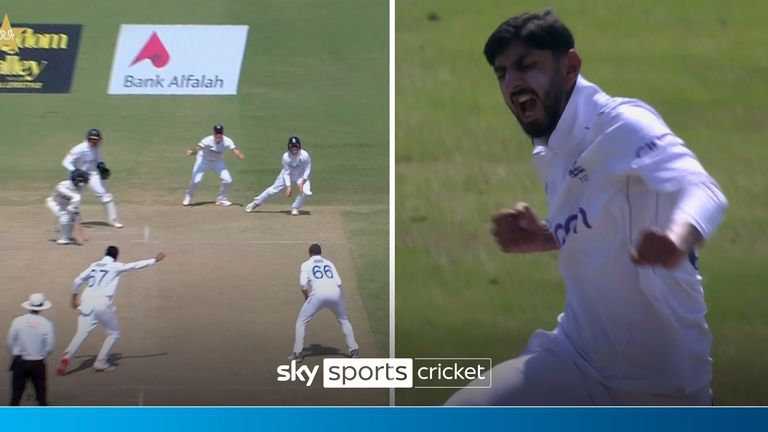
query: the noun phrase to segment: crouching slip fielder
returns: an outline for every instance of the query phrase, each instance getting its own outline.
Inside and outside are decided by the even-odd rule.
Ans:
[[[300,285],[305,302],[300,311],[295,326],[295,340],[292,354],[288,360],[302,361],[305,328],[317,312],[324,308],[330,309],[335,315],[341,327],[351,357],[359,357],[359,347],[355,339],[352,326],[347,316],[341,285],[341,278],[333,263],[327,259],[321,256],[321,246],[313,243],[309,248],[310,259],[301,264],[300,271]],[[311,293],[307,292],[311,286]]]
[[[234,141],[224,135],[224,129],[222,125],[218,124],[213,127],[214,134],[204,138],[199,142],[197,146],[187,150],[187,156],[197,155],[196,161],[193,168],[192,178],[187,190],[182,205],[189,206],[193,197],[201,182],[206,171],[210,170],[215,171],[221,180],[221,184],[219,195],[216,200],[216,205],[225,206],[229,206],[232,204],[228,198],[228,193],[232,182],[232,178],[222,158],[222,155],[225,149],[231,150],[239,160],[243,160],[245,156],[236,147]]]
[[[253,202],[246,206],[245,211],[252,212],[273,195],[286,188],[285,197],[292,197],[292,190],[291,186],[292,182],[296,182],[298,190],[297,196],[292,205],[291,214],[295,216],[300,215],[299,210],[307,197],[312,195],[311,187],[309,179],[311,172],[311,159],[308,153],[301,148],[301,142],[298,137],[294,136],[289,138],[288,147],[288,151],[283,154],[282,159],[282,170],[278,175],[273,185],[269,187],[258,196],[254,198]]]
[[[103,138],[102,133],[97,129],[91,129],[88,132],[84,141],[72,148],[62,161],[62,164],[70,173],[76,169],[80,169],[88,172],[89,176],[88,186],[93,192],[96,197],[100,199],[106,211],[109,224],[116,228],[123,228],[123,224],[119,222],[115,204],[112,194],[107,192],[105,183],[101,180],[106,180],[110,174],[110,170],[106,166],[100,155],[100,148]]]
[[[113,346],[119,338],[119,327],[113,303],[117,290],[120,277],[123,273],[148,267],[163,260],[166,255],[162,252],[157,253],[156,258],[128,263],[117,262],[119,250],[114,246],[109,246],[103,259],[92,264],[75,279],[72,291],[71,308],[79,310],[79,314],[76,333],[66,349],[57,369],[58,375],[64,375],[68,366],[83,342],[92,330],[100,323],[105,329],[107,336],[101,348],[93,365],[94,371],[111,371],[114,367],[107,362]],[[87,282],[79,302],[77,297],[79,288]]]
[[[84,185],[89,183],[89,174],[85,171],[78,169],[74,169],[70,174],[70,179],[61,182],[56,185],[51,196],[46,199],[46,206],[50,209],[57,221],[57,228],[59,235],[58,244],[81,244],[85,240],[83,234],[80,217],[80,206],[82,189]],[[77,231],[77,236],[73,236],[73,231]]]
[[[727,202],[717,185],[680,138],[675,135],[654,109],[639,100],[611,97],[579,75],[581,63],[570,30],[551,13],[523,15],[509,19],[497,28],[485,44],[485,56],[495,71],[504,100],[533,142],[533,157],[545,188],[549,211],[543,223],[524,202],[493,217],[493,235],[506,254],[559,250],[559,270],[566,287],[565,307],[553,332],[535,331],[521,355],[492,369],[492,389],[462,389],[447,402],[454,405],[711,405],[712,362],[710,352],[712,337],[705,319],[706,307],[694,249],[712,236],[723,217]]]

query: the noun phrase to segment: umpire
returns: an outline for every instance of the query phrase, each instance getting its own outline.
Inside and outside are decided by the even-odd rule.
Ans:
[[[30,312],[14,319],[8,334],[7,343],[13,357],[10,369],[12,373],[12,389],[11,406],[18,406],[25,388],[27,379],[30,378],[34,386],[37,400],[40,406],[47,406],[46,391],[46,369],[44,361],[53,351],[55,342],[55,335],[52,323],[40,315],[41,311],[49,309],[53,304],[41,293],[35,293],[20,305]]]

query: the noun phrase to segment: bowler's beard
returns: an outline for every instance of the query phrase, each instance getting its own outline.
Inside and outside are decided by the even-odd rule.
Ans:
[[[549,137],[555,129],[558,123],[567,102],[568,95],[564,81],[564,77],[559,77],[560,73],[559,68],[553,72],[552,85],[542,96],[540,100],[543,105],[544,115],[543,119],[532,122],[524,123],[516,113],[515,115],[521,127],[527,135],[533,139]]]
[[[523,122],[519,115],[515,112],[515,117],[523,130],[530,138],[545,138],[551,135],[555,130],[565,107],[565,103],[566,93],[564,85],[558,84],[549,89],[540,99],[544,109],[544,118],[530,122]]]

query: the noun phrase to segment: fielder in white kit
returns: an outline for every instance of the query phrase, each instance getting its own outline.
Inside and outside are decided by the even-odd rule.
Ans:
[[[120,277],[123,273],[145,268],[163,260],[166,255],[162,252],[157,253],[156,258],[128,263],[121,263],[117,261],[119,250],[114,246],[109,246],[103,259],[93,263],[79,275],[75,278],[72,291],[71,308],[78,309],[79,313],[76,333],[61,358],[57,370],[58,375],[64,375],[68,367],[82,343],[94,328],[100,324],[105,328],[107,336],[92,367],[96,371],[110,371],[115,367],[107,362],[112,348],[120,336],[119,326],[113,302],[116,295]],[[87,284],[78,302],[78,291],[87,281]]]
[[[182,203],[185,206],[189,206],[194,195],[203,179],[205,172],[209,170],[215,171],[221,180],[220,191],[215,203],[220,206],[229,206],[232,204],[229,200],[228,195],[232,182],[232,178],[222,158],[224,150],[228,149],[232,151],[239,160],[243,160],[245,156],[236,146],[233,140],[228,137],[224,136],[224,129],[222,125],[218,124],[213,127],[214,134],[204,138],[194,147],[187,150],[187,156],[197,155],[196,161],[193,168],[192,178]]]
[[[559,250],[559,270],[566,284],[566,303],[553,331],[536,330],[520,356],[492,368],[492,389],[466,388],[454,394],[447,404],[456,405],[709,405],[713,402],[710,386],[712,367],[710,352],[712,337],[705,319],[706,307],[694,249],[713,234],[723,218],[727,203],[718,186],[679,137],[673,133],[654,109],[639,100],[611,97],[580,75],[581,60],[575,50],[572,33],[550,12],[516,16],[499,25],[485,45],[485,56],[495,71],[504,100],[533,142],[533,157],[543,183],[549,207],[546,219],[541,222],[525,202],[493,216],[493,234],[504,253],[520,253]]]
[[[281,160],[283,168],[277,177],[273,185],[266,189],[249,204],[245,208],[245,212],[252,212],[273,195],[286,188],[285,197],[292,197],[292,186],[293,181],[297,184],[298,194],[291,207],[291,214],[295,216],[300,215],[299,211],[307,197],[312,195],[311,186],[309,178],[311,173],[311,159],[308,153],[301,148],[301,142],[298,136],[291,136],[288,142],[288,151],[284,153]]]
[[[347,316],[342,289],[342,282],[339,274],[334,264],[329,260],[321,256],[321,245],[312,243],[309,248],[310,258],[300,266],[300,287],[305,300],[297,318],[295,326],[295,340],[293,350],[289,360],[302,361],[305,331],[305,327],[309,323],[316,313],[325,308],[330,309],[336,317],[344,334],[350,357],[359,357],[359,347],[355,339],[352,326]]]
[[[85,171],[78,169],[74,169],[70,174],[70,179],[58,183],[54,189],[51,196],[46,199],[46,206],[50,209],[57,221],[57,229],[59,236],[56,243],[62,245],[73,244],[82,244],[83,239],[73,235],[73,231],[78,227],[77,231],[82,232],[80,224],[80,213],[81,195],[83,186],[89,182],[89,174]]]
[[[109,224],[116,228],[123,228],[124,225],[119,221],[113,195],[107,192],[106,185],[103,181],[109,177],[110,171],[106,166],[100,155],[100,146],[103,140],[103,136],[99,129],[92,129],[87,132],[85,140],[71,149],[62,161],[62,165],[67,169],[70,174],[76,169],[80,169],[88,172],[89,176],[88,186],[93,192],[96,197],[100,199],[106,211]]]

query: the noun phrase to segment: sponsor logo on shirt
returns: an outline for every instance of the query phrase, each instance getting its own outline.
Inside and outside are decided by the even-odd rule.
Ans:
[[[653,141],[645,143],[635,150],[635,154],[636,158],[640,158],[646,156],[658,148],[658,144]]]
[[[586,169],[581,166],[576,164],[575,160],[568,172],[568,175],[572,178],[578,178],[580,182],[584,183],[589,180],[588,176],[586,173]]]
[[[583,167],[579,166],[575,166],[569,169],[569,176],[574,178],[586,172],[586,171]]]
[[[581,207],[579,207],[578,211],[566,217],[562,223],[556,223],[552,229],[553,236],[561,247],[564,246],[568,237],[573,234],[577,234],[580,225],[587,229],[592,229],[592,227],[588,220],[588,216],[586,210]]]

